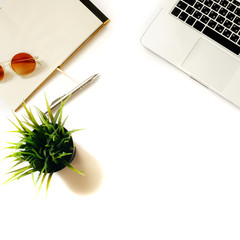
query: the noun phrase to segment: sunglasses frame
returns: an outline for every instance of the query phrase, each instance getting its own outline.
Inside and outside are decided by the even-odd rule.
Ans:
[[[4,68],[7,66],[9,66],[12,71],[16,74],[20,76],[25,76],[30,74],[35,71],[37,64],[38,62],[39,64],[38,57],[39,59],[38,55],[37,57],[32,56],[32,55],[25,52],[21,52],[16,54],[10,59],[12,60],[0,63],[0,81],[4,79],[5,73]],[[21,69],[23,73],[20,73],[14,69],[13,64],[14,64],[13,61],[14,60],[16,64],[17,60],[15,60],[13,59],[17,57],[22,54],[23,55],[25,55],[25,58],[23,57],[22,61],[30,60],[34,60],[34,68],[30,68],[32,69],[30,71],[26,71],[22,65]],[[26,56],[30,58],[28,60],[26,57]],[[28,62],[27,64],[29,64]]]

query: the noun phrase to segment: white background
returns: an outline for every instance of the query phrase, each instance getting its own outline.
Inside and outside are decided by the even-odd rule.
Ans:
[[[44,93],[46,93],[50,102],[92,74],[99,73],[100,76],[96,82],[69,100],[65,107],[64,116],[69,115],[66,126],[69,130],[79,128],[86,129],[73,135],[77,148],[77,155],[73,163],[79,170],[85,170],[86,177],[80,176],[67,169],[53,175],[47,198],[44,186],[37,197],[31,177],[7,184],[0,187],[0,239],[75,239],[94,240],[98,239],[117,240],[149,239],[154,240],[230,239],[234,240],[240,238],[239,226],[240,222],[240,114],[239,109],[197,83],[175,68],[143,47],[140,42],[141,36],[160,8],[162,0],[126,1],[92,0],[112,21],[103,29],[67,62],[62,68],[77,81],[70,80],[57,73],[27,102],[29,107],[35,105],[45,110]],[[14,128],[6,118],[15,119],[9,109],[1,102],[0,147],[6,146],[5,142],[16,140],[16,135],[5,132]],[[0,163],[1,183],[6,179],[5,173],[11,165],[7,159]],[[1,158],[8,154],[8,150],[1,150]],[[21,117],[22,109],[17,114]]]

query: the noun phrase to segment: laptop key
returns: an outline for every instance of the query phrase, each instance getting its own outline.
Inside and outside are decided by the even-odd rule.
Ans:
[[[237,24],[238,25],[240,25],[240,17],[236,17],[233,22]]]
[[[183,12],[179,15],[179,19],[182,19],[180,20],[185,21],[186,20],[188,16],[187,13]]]
[[[224,17],[223,17],[219,15],[216,20],[218,23],[222,24],[224,21],[225,20]]]
[[[238,8],[233,12],[237,15],[240,16],[240,8]]]
[[[234,19],[235,15],[233,13],[229,12],[226,17],[228,19],[232,21]]]
[[[236,0],[233,0],[233,2],[236,6],[240,6],[240,2]]]
[[[227,9],[231,11],[232,12],[236,9],[236,5],[235,7],[234,5],[230,3],[227,7]]]
[[[210,18],[215,19],[217,17],[217,13],[215,11],[211,11],[209,15]]]
[[[231,33],[232,32],[227,29],[226,28],[223,32],[223,35],[228,38],[230,37]]]
[[[236,26],[238,25],[233,25],[231,29],[234,33],[238,33],[240,29],[240,27]]]
[[[202,31],[205,25],[199,21],[195,21],[197,22],[192,26],[199,31]]]
[[[204,14],[200,20],[202,22],[206,24],[209,20],[210,19],[206,16]]]
[[[177,7],[183,10],[185,10],[187,8],[187,4],[181,1],[177,4]]]
[[[216,3],[214,3],[212,7],[213,10],[217,12],[221,7],[221,6]]]
[[[195,11],[193,7],[189,6],[188,7],[186,10],[186,12],[190,14],[191,15],[192,15],[194,11]]]
[[[208,7],[204,6],[201,11],[203,14],[208,15],[210,11],[210,9]]]
[[[171,13],[175,16],[177,17],[181,12],[181,10],[179,8],[175,7],[172,11]]]
[[[223,25],[227,28],[231,28],[232,24],[232,22],[228,20],[225,20],[224,24]]]
[[[206,26],[203,31],[203,35],[204,34],[210,38],[217,42],[229,50],[238,55],[240,52],[240,47],[223,36],[210,28],[207,26]]]
[[[216,28],[214,27],[218,24],[213,20],[212,19],[208,22],[208,26],[212,27],[210,28]]]
[[[213,3],[213,1],[211,0],[207,0],[203,3],[209,7],[211,7]]]
[[[220,6],[221,4],[224,8],[225,7],[228,5],[228,1],[226,0],[221,0],[220,2]]]
[[[231,37],[229,38],[233,41],[236,42],[240,39],[239,38],[236,34],[233,33]]]
[[[203,14],[198,11],[195,11],[195,13],[193,15],[195,18],[200,19],[202,15]]]
[[[194,9],[195,8],[200,11],[202,8],[203,6],[204,5],[198,2],[194,5]]]
[[[191,16],[190,15],[186,21],[187,24],[191,26],[195,23],[195,18],[194,18]]]
[[[196,2],[196,0],[182,0],[184,1],[190,5],[193,6]]]
[[[218,24],[216,28],[215,28],[217,32],[222,33],[224,29],[224,27]]]
[[[219,11],[219,13],[223,16],[227,15],[228,11],[224,8],[221,8]]]

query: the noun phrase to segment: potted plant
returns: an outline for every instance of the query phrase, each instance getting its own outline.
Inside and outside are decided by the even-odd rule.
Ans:
[[[8,143],[11,145],[7,148],[13,149],[13,152],[6,158],[13,158],[14,165],[8,173],[12,175],[6,182],[17,180],[25,176],[38,172],[36,183],[40,182],[39,185],[39,190],[40,190],[45,179],[47,178],[46,190],[48,191],[49,186],[53,173],[54,173],[66,167],[71,169],[79,174],[84,175],[83,172],[76,169],[70,164],[74,157],[76,149],[73,143],[72,133],[79,130],[68,131],[64,126],[67,117],[63,121],[62,117],[63,107],[67,100],[62,102],[58,110],[54,116],[49,106],[46,96],[45,96],[47,108],[48,110],[46,114],[36,107],[38,118],[38,122],[31,110],[27,108],[25,103],[22,103],[26,113],[23,117],[22,121],[14,114],[18,124],[16,124],[10,120],[16,128],[15,132],[20,133],[20,141],[16,143]]]

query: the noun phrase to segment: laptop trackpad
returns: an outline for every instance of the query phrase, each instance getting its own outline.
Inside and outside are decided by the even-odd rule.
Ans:
[[[192,76],[196,79],[206,84],[206,86],[212,87],[219,91],[222,91],[226,85],[232,78],[240,66],[240,63],[236,60],[210,43],[203,39],[199,39],[198,41],[182,64],[182,67]]]

